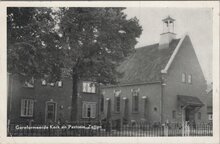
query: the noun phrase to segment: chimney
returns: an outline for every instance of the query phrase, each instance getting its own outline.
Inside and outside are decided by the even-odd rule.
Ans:
[[[174,19],[169,16],[161,21],[163,21],[163,33],[161,34],[160,35],[159,48],[160,50],[163,49],[169,48],[169,45],[172,40],[176,38],[176,34],[174,32],[174,23],[175,19]]]

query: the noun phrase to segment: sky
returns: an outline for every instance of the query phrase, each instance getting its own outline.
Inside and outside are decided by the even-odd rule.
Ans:
[[[135,8],[131,7],[133,8],[128,8],[124,11],[127,15],[128,18],[137,17],[139,20],[139,22],[143,29],[142,34],[138,39],[138,43],[135,48],[148,45],[159,42],[160,35],[163,30],[163,26],[162,19],[167,17],[168,15],[175,19],[174,27],[174,31],[177,35],[177,38],[181,38],[185,33],[188,33],[190,37],[201,66],[206,79],[208,83],[212,82],[212,49],[213,45],[212,26],[212,8]]]

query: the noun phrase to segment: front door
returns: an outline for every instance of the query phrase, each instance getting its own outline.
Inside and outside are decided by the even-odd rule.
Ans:
[[[194,123],[195,119],[195,116],[193,108],[186,108],[185,111],[185,121],[188,121],[190,123]]]
[[[56,108],[56,104],[52,102],[48,102],[46,105],[46,122],[55,122],[56,120],[56,112],[55,114]]]

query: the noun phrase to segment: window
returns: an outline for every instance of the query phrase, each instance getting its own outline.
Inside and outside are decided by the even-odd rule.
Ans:
[[[85,102],[84,100],[82,110],[82,117],[85,118],[95,118],[96,116],[96,102]]]
[[[24,117],[33,117],[33,111],[34,101],[31,99],[22,99],[21,102],[21,116]]]
[[[201,120],[201,112],[198,112],[198,120]]]
[[[95,93],[95,84],[91,82],[83,82],[83,92],[88,93]]]
[[[50,86],[53,87],[55,86],[55,83],[50,83]]]
[[[182,82],[185,83],[186,81],[186,77],[185,73],[182,73]]]
[[[47,80],[43,80],[41,81],[43,86],[45,86],[47,84],[46,81]]]
[[[27,80],[25,80],[24,85],[24,87],[30,88],[34,88],[34,78],[32,77],[31,79]]]
[[[57,81],[58,87],[62,87],[63,84],[62,81],[58,81],[58,83]]]
[[[101,99],[100,106],[101,104],[100,108],[100,111],[103,112],[104,112],[104,96],[102,94]]]
[[[138,106],[139,102],[139,89],[132,89],[132,111],[134,112],[138,112],[139,108],[139,104]]]
[[[192,75],[188,75],[188,83],[190,83],[191,85],[192,81]]]
[[[114,91],[114,95],[115,105],[114,103],[115,108],[115,112],[120,112],[120,100],[121,90],[116,90]]]
[[[176,117],[176,111],[174,110],[173,109],[172,114],[173,119],[177,118]]]

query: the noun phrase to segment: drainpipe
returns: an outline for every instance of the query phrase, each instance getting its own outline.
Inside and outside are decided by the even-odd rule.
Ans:
[[[161,112],[160,119],[160,123],[163,123],[164,121],[164,117],[163,119],[164,113],[163,115],[164,112],[164,108],[163,107],[164,103],[163,105],[164,101],[163,100],[164,96],[163,91],[164,91],[164,87],[166,84],[165,83],[165,79],[161,73],[161,95],[160,102]]]

